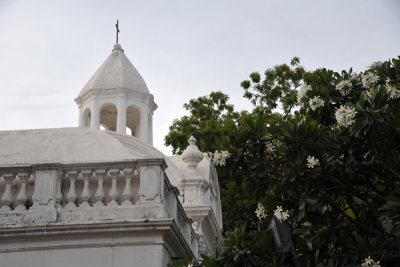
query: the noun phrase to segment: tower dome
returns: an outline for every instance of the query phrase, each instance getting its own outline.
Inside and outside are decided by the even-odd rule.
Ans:
[[[79,96],[86,94],[89,90],[104,89],[126,88],[133,91],[138,92],[145,93],[149,94],[149,91],[144,80],[130,61],[125,54],[120,44],[115,44],[110,55],[93,75],[80,92]]]
[[[99,130],[101,125],[104,129],[122,134],[128,133],[151,145],[153,137],[152,131],[152,119],[153,113],[157,106],[154,101],[154,97],[150,93],[144,80],[125,54],[120,44],[116,43],[114,46],[111,53],[82,89],[79,95],[75,100],[79,107],[79,127],[88,127]]]

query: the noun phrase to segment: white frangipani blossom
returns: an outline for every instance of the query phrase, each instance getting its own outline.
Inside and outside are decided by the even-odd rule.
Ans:
[[[259,220],[261,220],[267,216],[265,212],[265,209],[263,205],[259,202],[258,205],[257,210],[256,208],[255,212]]]
[[[338,90],[342,96],[346,96],[347,95],[351,92],[352,88],[352,85],[348,80],[344,80],[340,82],[336,85],[336,90]]]
[[[341,126],[347,127],[352,125],[355,121],[354,118],[356,114],[357,113],[353,107],[348,106],[344,106],[342,105],[335,113],[335,115],[338,125]]]
[[[206,153],[202,153],[204,154],[204,158],[208,160],[210,160],[211,159],[213,154],[210,152],[204,152]]]
[[[350,77],[350,80],[355,82],[359,82],[360,79],[358,74],[356,72],[352,72],[354,73],[351,73],[349,79]]]
[[[266,143],[266,149],[269,154],[274,155],[274,153],[276,150],[276,148],[274,144],[272,143],[274,142],[269,141],[267,142]]]
[[[361,266],[368,266],[377,267],[381,267],[380,262],[380,261],[375,262],[369,255],[368,258],[365,258],[364,261]]]
[[[219,152],[217,149],[214,153],[210,152],[208,152],[204,153],[204,157],[208,160],[213,161],[213,163],[217,166],[225,166],[225,165],[227,158],[229,158],[231,154],[227,151],[223,151]]]
[[[400,97],[400,90],[396,88],[395,87],[391,82],[389,78],[386,81],[386,85],[390,100],[391,99],[396,99]]]
[[[393,222],[390,218],[385,216],[385,217],[380,218],[380,220],[382,227],[386,233],[390,234],[392,232],[393,226]]]
[[[298,92],[297,96],[297,100],[300,105],[302,101],[302,98],[306,96],[307,92],[307,91],[311,90],[311,87],[305,83],[303,84],[302,84]]]
[[[277,207],[274,211],[274,216],[281,222],[287,220],[289,218],[289,214],[288,211],[284,211],[282,208],[282,206],[277,206]]]
[[[318,96],[317,96],[313,97],[313,98],[309,100],[309,103],[310,107],[313,111],[320,107],[324,106],[324,101]]]
[[[314,166],[319,165],[319,159],[317,159],[313,156],[308,155],[310,156],[307,157],[307,164],[306,164],[308,168],[314,168]]]
[[[379,81],[379,76],[373,73],[369,72],[370,73],[363,74],[361,75],[362,81],[363,86],[366,88],[370,88],[371,86],[372,85],[378,81]]]

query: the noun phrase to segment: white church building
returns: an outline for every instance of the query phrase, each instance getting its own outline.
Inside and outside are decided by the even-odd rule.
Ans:
[[[218,177],[214,166],[195,145],[196,139],[190,138],[188,146],[182,155],[168,157],[153,147],[153,114],[157,106],[143,79],[117,42],[109,56],[85,85],[75,100],[79,109],[79,127],[70,128],[0,131],[0,266],[9,267],[85,266],[108,267],[137,266],[166,266],[174,258],[180,258],[187,255],[197,258],[202,254],[214,255],[217,245],[214,241],[221,237],[222,219]]]

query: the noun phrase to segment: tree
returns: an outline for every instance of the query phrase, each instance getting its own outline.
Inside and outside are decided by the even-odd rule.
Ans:
[[[354,73],[351,69],[340,73],[322,68],[308,73],[299,64],[299,59],[294,59],[290,66],[283,64],[267,70],[263,80],[258,73],[251,73],[250,79],[242,83],[245,93],[255,106],[252,113],[227,111],[223,115],[208,105],[210,114],[217,115],[220,125],[215,124],[214,132],[225,136],[209,137],[201,148],[205,151],[216,149],[227,149],[232,155],[225,167],[218,167],[224,213],[225,229],[257,241],[247,243],[259,261],[264,260],[250,244],[258,244],[257,237],[267,243],[260,233],[268,230],[270,220],[275,217],[288,223],[292,228],[299,261],[306,266],[342,266],[360,264],[370,256],[376,265],[393,266],[400,261],[400,73],[400,58],[374,64],[362,73]],[[225,264],[231,250],[231,234],[227,236],[227,248],[219,258],[221,264]],[[270,262],[280,249],[276,248],[263,256],[265,262]],[[174,123],[176,132],[184,133],[185,126],[181,120]],[[203,118],[194,112],[186,120],[197,120],[199,127]],[[230,128],[224,128],[226,118],[235,118]],[[282,114],[273,113],[279,105],[283,110]],[[169,144],[177,147],[178,142],[171,138]],[[263,266],[254,261],[248,266]],[[203,138],[202,134],[195,136],[199,141]],[[201,110],[203,105],[191,106]],[[246,229],[247,234],[243,235],[240,229]],[[238,227],[246,223],[248,228]]]

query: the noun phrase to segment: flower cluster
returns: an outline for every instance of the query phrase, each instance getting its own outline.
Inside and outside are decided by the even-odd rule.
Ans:
[[[392,232],[393,228],[393,221],[389,218],[385,216],[385,217],[380,218],[380,220],[382,227],[386,233],[390,234]]]
[[[265,212],[265,209],[263,205],[259,202],[258,205],[257,210],[256,208],[255,212],[259,220],[261,220],[267,216]]]
[[[320,107],[324,106],[324,101],[318,96],[317,96],[313,97],[313,98],[309,100],[309,103],[310,107],[313,111]]]
[[[343,106],[343,105],[336,111],[335,115],[337,122],[340,125],[338,126],[343,126],[347,127],[350,126],[355,122],[354,118],[356,114],[357,113],[353,107],[347,106]]]
[[[379,81],[379,76],[373,73],[366,73],[368,74],[363,74],[361,75],[362,79],[362,83],[365,88],[370,88],[371,86],[372,85],[378,81]]]
[[[340,82],[336,85],[336,90],[338,90],[342,96],[346,96],[347,95],[351,92],[352,88],[352,82],[351,84],[348,80],[344,80]]]
[[[359,82],[360,80],[359,75],[357,73],[353,72],[354,73],[351,73],[349,78],[350,78],[351,81],[355,82]]]
[[[302,98],[306,96],[307,92],[307,91],[311,90],[311,87],[305,83],[300,87],[300,88],[297,95],[297,100],[299,104],[302,102]]]
[[[364,261],[361,266],[364,267],[370,266],[375,267],[381,267],[380,262],[380,261],[375,262],[369,255],[368,258],[365,258]]]
[[[307,157],[307,164],[306,164],[308,168],[314,168],[314,166],[319,165],[319,159],[317,159],[313,156],[308,155],[310,156]]]
[[[267,142],[266,143],[266,150],[269,154],[274,155],[275,150],[276,152],[276,146],[272,143],[274,142],[269,141]]]
[[[387,78],[386,83],[386,85],[390,100],[391,99],[396,99],[400,97],[400,90],[395,88],[396,87],[392,85],[389,78],[388,80]]]
[[[289,218],[289,214],[288,211],[284,211],[281,206],[277,206],[277,207],[274,211],[274,216],[281,222],[286,220]]]
[[[215,165],[218,166],[225,166],[226,160],[226,159],[230,157],[231,154],[227,151],[223,151],[219,152],[217,149],[214,153],[210,152],[204,153],[205,158],[209,160],[212,160]]]

